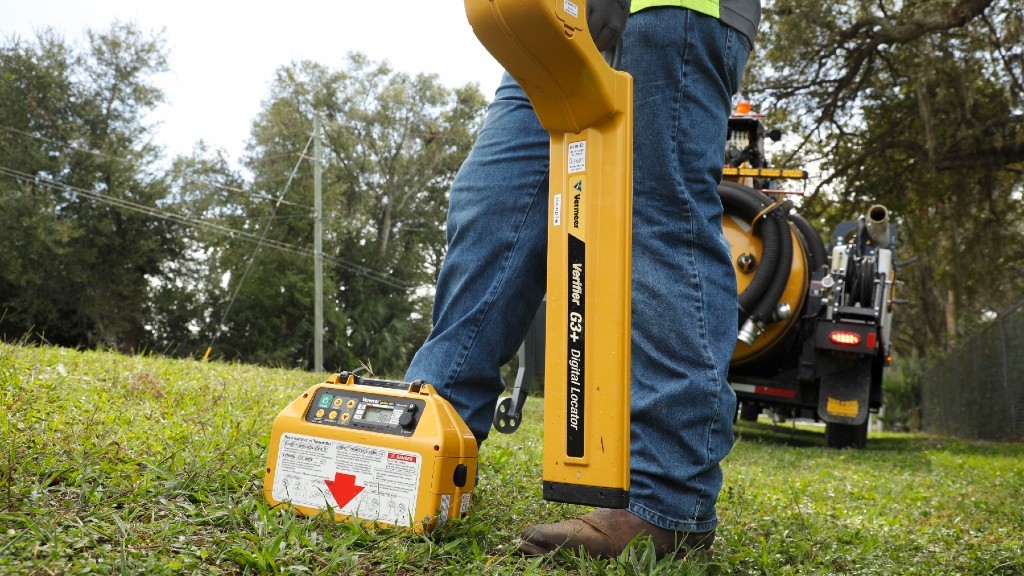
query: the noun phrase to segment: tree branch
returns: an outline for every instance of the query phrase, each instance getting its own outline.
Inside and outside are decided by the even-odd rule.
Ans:
[[[896,17],[888,20],[877,16],[868,16],[860,19],[848,28],[839,32],[839,39],[852,40],[865,34],[871,40],[864,46],[870,46],[872,50],[880,44],[901,44],[910,42],[930,33],[950,30],[961,27],[984,13],[994,0],[960,0],[946,10],[938,10],[913,17]]]

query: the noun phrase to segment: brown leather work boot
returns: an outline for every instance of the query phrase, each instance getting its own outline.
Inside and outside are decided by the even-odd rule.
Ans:
[[[618,557],[635,537],[650,537],[658,559],[673,553],[676,560],[684,560],[693,552],[700,552],[706,559],[711,557],[715,531],[700,533],[677,532],[661,528],[642,519],[623,509],[598,509],[577,518],[556,523],[532,526],[522,532],[520,550],[528,556],[541,555],[558,549],[577,550],[581,549],[591,557],[607,559]]]

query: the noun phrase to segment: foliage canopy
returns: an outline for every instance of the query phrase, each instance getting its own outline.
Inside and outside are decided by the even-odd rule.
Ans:
[[[825,227],[861,214],[872,202],[888,205],[901,231],[899,252],[904,260],[916,259],[916,265],[900,270],[902,296],[909,304],[900,308],[898,349],[915,356],[950,345],[958,335],[984,319],[984,313],[999,313],[1021,297],[1024,253],[1020,248],[1024,158],[1024,14],[1015,0],[934,0],[853,2],[848,0],[773,0],[766,3],[765,18],[748,83],[748,92],[774,119],[802,138],[792,157],[819,166],[823,177],[804,200],[802,212]]]

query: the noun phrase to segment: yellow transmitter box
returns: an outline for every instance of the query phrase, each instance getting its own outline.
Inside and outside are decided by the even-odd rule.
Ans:
[[[468,511],[477,473],[477,443],[472,433],[448,401],[441,397],[431,385],[418,381],[410,383],[363,378],[347,373],[335,374],[298,397],[277,416],[272,429],[264,485],[264,497],[273,506],[286,506],[307,517],[332,512],[335,520],[403,526],[422,533],[437,529],[450,518],[464,516]]]

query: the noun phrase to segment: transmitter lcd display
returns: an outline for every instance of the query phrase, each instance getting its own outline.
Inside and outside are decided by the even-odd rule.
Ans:
[[[366,406],[362,418],[364,421],[380,423],[389,423],[394,409],[376,406]]]

